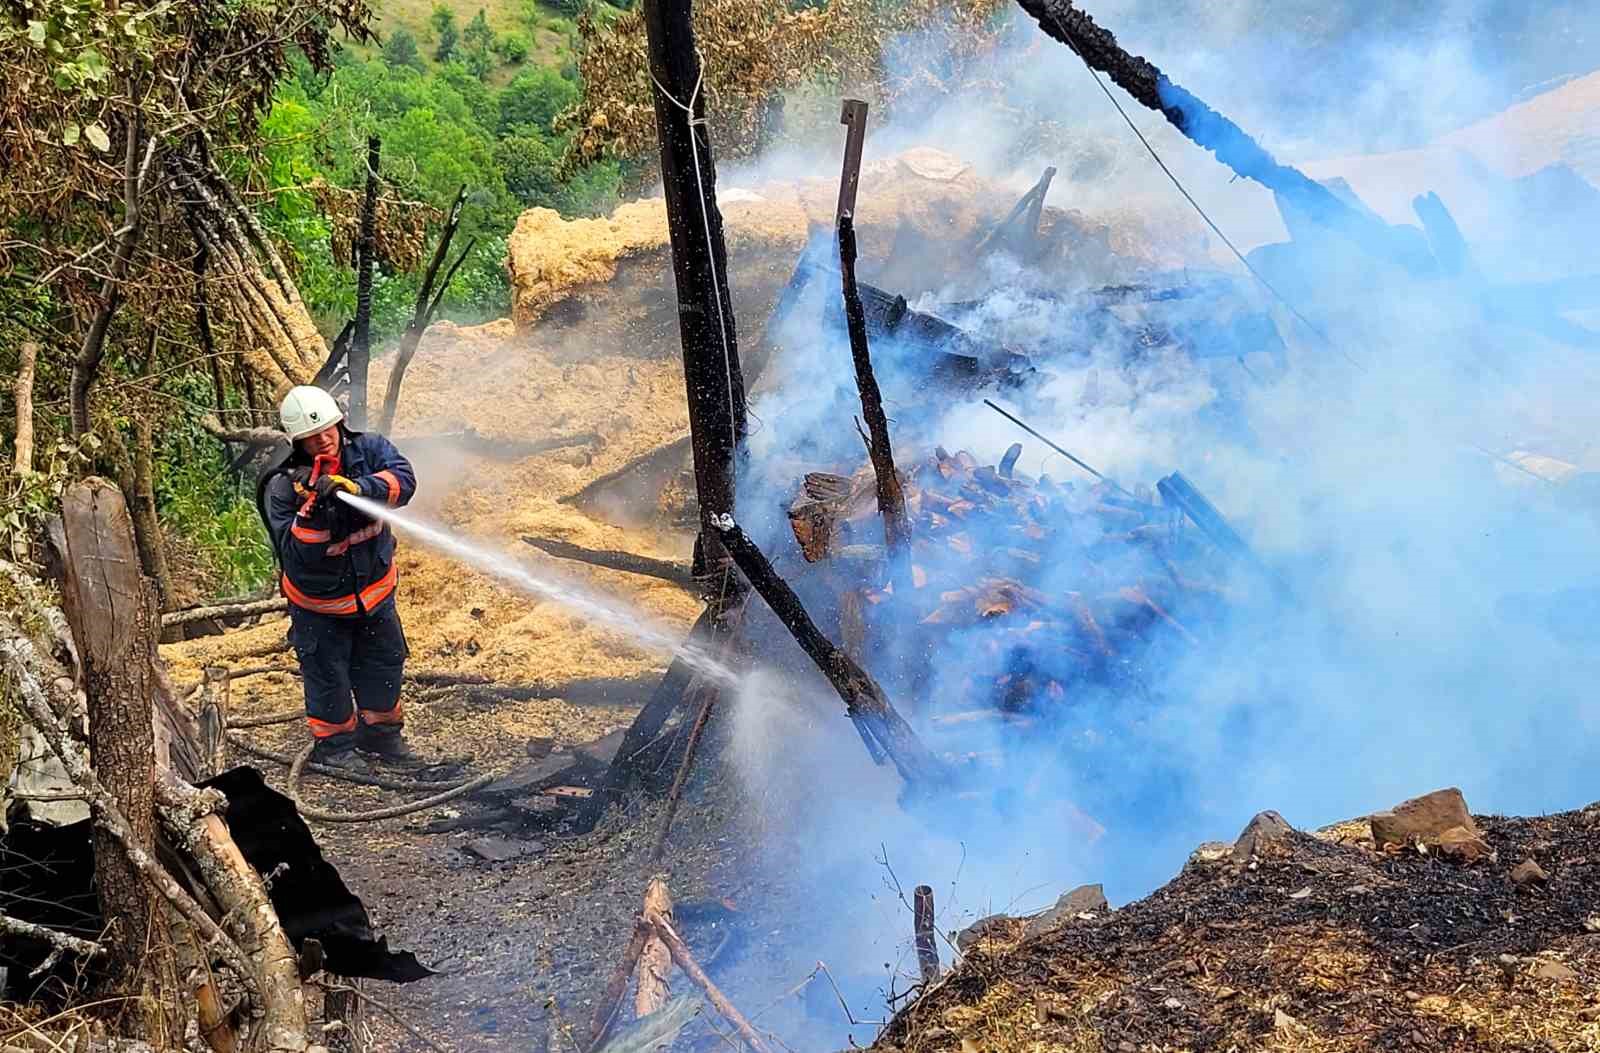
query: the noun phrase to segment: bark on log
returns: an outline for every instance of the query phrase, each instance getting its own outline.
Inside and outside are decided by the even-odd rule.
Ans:
[[[870,439],[869,452],[875,475],[878,506],[884,521],[884,532],[892,573],[897,583],[897,592],[905,596],[910,590],[908,555],[911,533],[904,494],[894,463],[887,421],[880,390],[872,366],[864,310],[855,276],[857,248],[852,216],[845,215],[839,218],[839,245],[844,304],[859,396]]]
[[[56,951],[70,953],[86,959],[96,958],[106,954],[102,944],[0,913],[0,932],[8,933],[15,936],[49,943]],[[44,971],[48,963],[37,970]]]
[[[462,184],[451,206],[433,256],[424,274],[414,306],[413,314],[401,338],[396,358],[388,378],[382,414],[377,431],[388,435],[392,430],[404,375],[437,308],[438,301],[431,298],[439,270],[448,255],[450,244],[458,228],[467,192],[467,184]],[[441,285],[440,294],[445,290]]]
[[[675,963],[700,987],[719,1014],[733,1027],[747,1045],[757,1053],[768,1053],[768,1047],[748,1021],[704,972],[670,922],[659,915],[646,913],[646,920],[667,946]]]
[[[635,999],[635,1016],[642,1018],[660,1010],[671,996],[670,975],[672,964],[671,952],[661,938],[659,931],[653,931],[639,954]],[[643,912],[646,917],[654,916],[672,921],[673,901],[664,879],[658,876],[649,881],[643,900]]]
[[[591,1021],[590,1041],[586,1049],[593,1051],[601,1047],[614,1026],[628,983],[634,972],[644,947],[653,932],[641,916],[636,922],[622,956],[610,975],[598,1001]]]
[[[357,287],[355,327],[348,355],[351,383],[349,413],[352,429],[359,431],[366,429],[371,336],[372,285],[375,260],[375,232],[380,154],[380,139],[369,135],[367,142],[365,189],[357,250]]]
[[[230,428],[223,425],[215,415],[205,414],[199,418],[199,423],[203,429],[224,442],[241,443],[246,445],[268,447],[278,444],[288,445],[288,437],[282,432],[272,428],[258,427]]]
[[[688,0],[645,0],[643,10],[676,288],[697,489],[701,511],[701,531],[695,570],[706,573],[724,564],[720,541],[709,520],[714,512],[733,512],[735,492],[735,460],[746,436],[745,391],[727,272],[727,257],[722,218],[716,202],[714,157],[705,112],[705,95]]]
[[[160,818],[169,835],[197,867],[203,883],[222,912],[224,929],[253,962],[262,1015],[253,1038],[255,1047],[277,1051],[304,1051],[310,1047],[304,1000],[298,970],[298,958],[279,921],[261,877],[245,860],[224,821],[216,813],[224,801],[216,791],[200,791],[165,774],[157,779],[156,790],[161,799]]]
[[[690,566],[622,551],[590,549],[560,540],[523,536],[524,542],[552,556],[585,563],[609,569],[660,579],[688,588],[694,588],[696,583]]]
[[[243,603],[193,608],[167,613],[161,617],[161,624],[163,628],[187,624],[199,621],[240,617],[246,617],[279,612],[287,609],[287,601],[280,597]]]
[[[120,491],[105,480],[91,478],[68,489],[62,500],[68,559],[62,593],[65,612],[77,643],[88,702],[90,751],[104,787],[125,822],[129,849],[149,855],[155,850],[155,823],[152,790],[154,765],[153,700],[159,688],[155,672],[158,617],[154,598],[142,575],[131,521]],[[99,822],[94,829],[95,881],[104,916],[116,922],[108,943],[114,974],[124,979],[165,977],[174,970],[166,919],[117,836]]]
[[[97,834],[103,830],[111,835],[113,852],[123,858],[196,930],[207,946],[229,966],[253,1003],[260,1005],[260,993],[254,970],[237,945],[136,839],[118,805],[72,741],[58,714],[71,710],[72,700],[60,692],[55,681],[45,675],[47,664],[27,636],[0,615],[0,659],[10,668],[18,690],[16,697],[24,715],[42,735],[76,786],[82,789],[91,806]],[[151,795],[150,774],[147,770],[145,793]],[[155,976],[152,961],[141,964]],[[100,855],[97,836],[96,855]]]
[[[34,341],[22,341],[19,350],[19,365],[13,388],[15,407],[15,452],[13,471],[15,475],[26,475],[32,471],[33,461],[33,388],[38,346]]]
[[[767,558],[730,517],[719,522],[724,544],[740,570],[834,687],[875,762],[888,757],[910,787],[918,791],[933,791],[948,784],[953,776],[945,764],[932,754],[907,722],[900,716],[876,681],[819,631],[798,597],[773,568]]]
[[[1099,26],[1070,0],[1018,0],[1020,6],[1039,23],[1044,32],[1077,53],[1091,68],[1104,73],[1143,106],[1163,115],[1179,132],[1214,155],[1238,175],[1257,182],[1288,200],[1311,220],[1353,238],[1367,252],[1418,273],[1433,269],[1433,260],[1421,258],[1412,243],[1387,224],[1348,206],[1328,189],[1291,166],[1283,165],[1233,122],[1172,81],[1146,59],[1126,53],[1111,32]]]
[[[935,914],[932,887],[920,884],[914,891],[914,926],[915,944],[921,978],[924,986],[937,981],[941,972],[941,968],[935,934]]]

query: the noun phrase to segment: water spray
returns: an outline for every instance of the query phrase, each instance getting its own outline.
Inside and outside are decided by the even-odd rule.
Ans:
[[[697,672],[714,679],[725,687],[737,686],[740,676],[701,647],[681,641],[670,628],[653,623],[636,611],[618,606],[574,583],[534,574],[528,567],[506,555],[468,541],[394,509],[340,490],[336,496],[354,509],[417,537],[429,546],[452,555],[468,565],[497,578],[524,593],[561,604],[595,624],[620,633],[653,650],[680,657]]]

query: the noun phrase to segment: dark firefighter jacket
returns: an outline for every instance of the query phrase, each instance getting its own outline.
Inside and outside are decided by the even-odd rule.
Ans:
[[[333,496],[311,503],[295,494],[289,473],[311,465],[311,459],[296,447],[288,459],[264,478],[259,493],[260,507],[282,567],[281,590],[292,605],[312,612],[340,616],[363,615],[375,609],[393,594],[396,582],[394,533],[384,521],[371,519]],[[338,473],[358,484],[363,497],[395,508],[411,500],[416,486],[413,467],[391,442],[377,433],[343,432]]]

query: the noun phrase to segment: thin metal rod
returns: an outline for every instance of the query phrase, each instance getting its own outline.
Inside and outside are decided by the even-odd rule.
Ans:
[[[1104,475],[989,399],[984,399],[984,404],[1014,423],[1031,435],[1043,442],[1056,452],[1062,455],[1098,479],[1108,484],[1120,492],[1130,497],[1134,496],[1122,486]]]

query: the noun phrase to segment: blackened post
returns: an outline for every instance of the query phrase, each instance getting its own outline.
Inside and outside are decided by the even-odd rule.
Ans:
[[[836,212],[836,224],[845,217],[853,217],[854,213],[860,174],[868,105],[864,100],[844,99],[840,121],[848,128],[841,176],[839,197]]]
[[[357,298],[354,334],[348,355],[350,378],[349,410],[352,429],[359,430],[366,428],[368,367],[370,360],[370,329],[372,289],[375,249],[375,229],[380,151],[380,140],[373,136],[368,138],[365,191],[357,250]]]
[[[730,517],[720,517],[723,544],[742,573],[836,690],[874,761],[890,760],[911,789],[921,793],[936,792],[951,785],[954,773],[930,751],[907,721],[898,713],[879,684],[849,656],[822,634],[791,587],[780,577],[760,549]]]
[[[894,463],[887,421],[880,389],[872,366],[864,310],[855,275],[857,249],[852,216],[847,213],[840,217],[838,229],[843,300],[858,390],[869,437],[869,454],[875,472],[877,501],[884,523],[885,540],[891,566],[903,571],[904,585],[897,589],[903,596],[910,585],[909,565],[910,527],[904,495]]]
[[[696,572],[707,575],[726,565],[726,554],[709,518],[716,513],[731,514],[735,506],[735,458],[742,446],[746,429],[745,395],[727,273],[727,257],[722,220],[715,196],[715,167],[705,116],[705,94],[692,24],[690,0],[645,0],[642,11],[647,33],[663,182],[676,286],[696,485],[702,526],[696,553]]]
[[[914,891],[914,922],[915,944],[921,978],[924,986],[937,981],[942,971],[935,936],[935,916],[932,887],[920,884]]]

